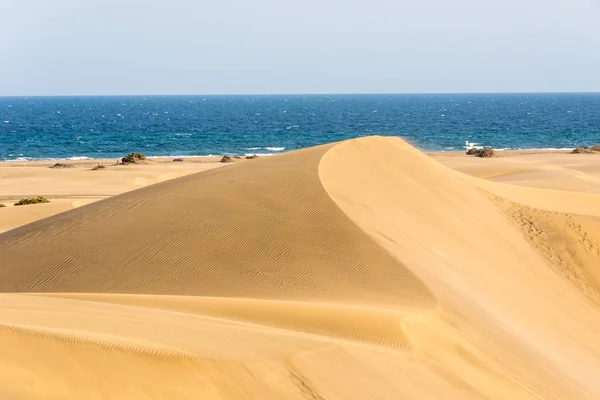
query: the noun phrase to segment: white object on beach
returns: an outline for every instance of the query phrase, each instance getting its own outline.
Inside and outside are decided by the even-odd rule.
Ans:
[[[471,143],[467,140],[465,143],[465,144],[464,148],[467,150],[474,149],[472,148],[478,149],[482,149],[483,147],[484,146],[479,146],[479,143]]]

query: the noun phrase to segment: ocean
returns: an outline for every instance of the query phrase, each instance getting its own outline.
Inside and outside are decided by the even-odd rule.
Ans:
[[[424,151],[445,151],[462,150],[466,140],[499,149],[560,149],[600,143],[600,94],[459,94],[453,95],[279,95],[257,96],[145,96],[85,97],[0,97],[0,160],[117,158],[134,151],[139,151],[149,156],[191,156],[260,154],[269,155],[351,138],[373,135],[400,136]]]

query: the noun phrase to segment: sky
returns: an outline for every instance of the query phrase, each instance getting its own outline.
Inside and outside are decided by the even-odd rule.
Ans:
[[[0,96],[67,95],[369,93],[576,92],[600,92],[600,0],[271,0],[0,0]]]

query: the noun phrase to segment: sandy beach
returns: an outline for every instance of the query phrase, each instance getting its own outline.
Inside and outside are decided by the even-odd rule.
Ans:
[[[115,165],[117,160],[109,159],[83,160],[76,161],[66,160],[19,162],[0,162],[0,204],[5,204],[7,208],[0,208],[0,233],[37,220],[112,196],[171,179],[223,166],[219,157],[201,157],[199,158],[187,158],[182,162],[173,162],[173,158],[153,158],[145,164]],[[34,207],[12,207],[14,203],[22,198],[36,197],[43,196],[49,199],[51,203],[39,204]],[[72,168],[49,168],[57,163],[72,165]],[[104,165],[104,169],[92,171],[97,165]]]
[[[73,162],[74,168],[50,169],[51,163],[1,163],[0,177],[0,237],[0,399],[296,399],[327,400],[404,399],[600,399],[600,269],[600,154],[569,154],[565,152],[506,152],[495,158],[482,159],[459,153],[422,153],[399,138],[367,137],[226,165],[216,159],[153,159],[151,163],[90,170],[99,160]],[[13,207],[18,198],[45,195],[51,203]]]

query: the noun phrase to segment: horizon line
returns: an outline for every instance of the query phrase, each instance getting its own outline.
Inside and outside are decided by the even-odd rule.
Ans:
[[[513,92],[508,91],[506,92],[381,92],[329,93],[208,93],[186,94],[58,94],[26,95],[0,95],[0,98],[29,98],[52,97],[188,97],[211,96],[209,97],[242,96],[358,96],[363,95],[367,96],[372,95],[534,95],[557,94],[600,94],[600,91],[547,91],[533,92],[525,91],[521,92],[517,91]]]

